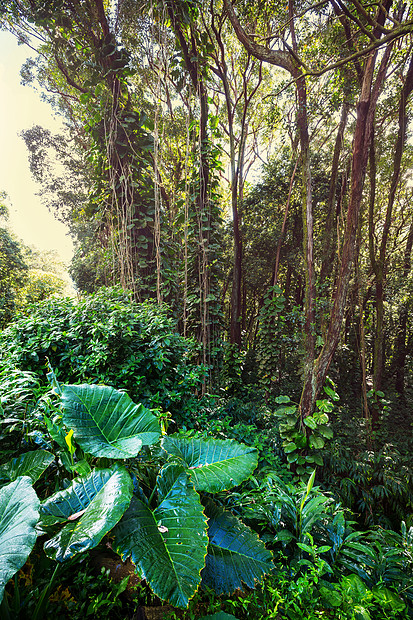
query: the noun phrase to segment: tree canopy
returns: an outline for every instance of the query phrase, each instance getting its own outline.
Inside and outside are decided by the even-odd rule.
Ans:
[[[412,225],[409,207],[411,148],[409,140],[413,67],[411,59],[412,7],[387,0],[376,4],[330,0],[318,3],[244,3],[165,0],[145,6],[131,0],[108,5],[101,0],[38,2],[2,2],[2,24],[36,52],[21,70],[26,83],[39,81],[48,99],[66,120],[66,136],[53,136],[38,127],[24,133],[33,173],[42,186],[46,203],[70,226],[77,248],[71,271],[79,289],[90,292],[103,285],[119,282],[139,300],[150,298],[171,304],[183,334],[193,334],[202,344],[202,359],[211,369],[211,378],[221,364],[218,343],[226,341],[237,350],[259,350],[265,301],[277,285],[284,292],[286,314],[300,316],[302,389],[299,408],[303,419],[311,414],[338,352],[349,337],[360,339],[362,351],[356,360],[364,377],[370,373],[377,392],[386,380],[397,380],[398,390],[403,391],[410,329],[409,313]],[[267,376],[283,376],[283,363],[278,357]],[[392,325],[393,338],[385,338]]]

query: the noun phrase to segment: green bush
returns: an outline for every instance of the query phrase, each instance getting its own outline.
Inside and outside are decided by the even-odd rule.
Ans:
[[[53,451],[37,450],[25,453],[0,467],[0,556],[4,558],[4,566],[0,566],[0,604],[9,581],[26,562],[35,544],[38,535],[47,537],[42,546],[46,556],[57,563],[49,584],[38,601],[32,617],[36,620],[42,618],[52,586],[57,580],[61,565],[97,547],[108,533],[114,551],[124,559],[130,557],[140,576],[150,587],[155,595],[179,608],[186,608],[201,583],[219,594],[230,594],[245,585],[251,588],[272,570],[272,555],[253,531],[232,515],[213,502],[212,495],[239,485],[252,474],[257,465],[257,450],[231,440],[189,439],[163,433],[159,419],[141,404],[135,404],[126,393],[110,387],[83,384],[59,386],[55,380],[56,398],[61,415],[49,422],[47,439]],[[65,471],[62,476],[56,475],[57,490],[41,501],[32,486],[57,460]],[[4,600],[3,610],[15,606],[10,592]],[[115,601],[102,598],[93,602],[94,609]],[[70,481],[66,476],[77,476]]]
[[[22,370],[33,372],[46,380],[47,359],[56,370],[57,375],[72,383],[86,382],[111,384],[128,391],[132,398],[148,406],[155,407],[159,406],[175,414],[193,395],[203,378],[204,369],[193,362],[198,347],[193,341],[182,337],[176,332],[174,320],[167,316],[167,308],[148,302],[140,304],[132,302],[126,294],[117,289],[100,289],[98,293],[86,297],[79,301],[71,299],[52,299],[33,307],[30,316],[22,316],[0,334],[0,364],[9,363]]]

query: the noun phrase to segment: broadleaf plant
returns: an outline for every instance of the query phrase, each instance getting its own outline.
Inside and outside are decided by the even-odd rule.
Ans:
[[[0,489],[0,603],[3,598],[4,588],[7,582],[25,563],[36,541],[36,535],[35,526],[39,517],[39,500],[33,488],[29,477],[23,476]]]
[[[242,588],[242,581],[250,588],[255,588],[255,582],[260,581],[263,576],[272,570],[272,555],[266,548],[256,533],[246,526],[237,518],[229,512],[224,510],[217,506],[209,499],[206,505],[206,513],[208,517],[208,530],[209,542],[205,568],[202,574],[202,581],[204,585],[215,590],[216,594],[231,594],[236,590]]]
[[[24,453],[8,462],[0,466],[0,485],[2,481],[13,481],[22,476],[29,476],[32,482],[32,483],[36,482],[47,468],[54,460],[54,456],[51,452],[44,450],[36,450]]]
[[[167,483],[167,491],[161,472],[157,482],[158,489],[164,486],[160,504],[153,510],[139,499],[133,498],[130,507],[115,530],[115,550],[124,558],[129,556],[136,565],[142,578],[148,582],[156,595],[177,607],[185,607],[198,588],[200,581],[200,573],[204,566],[208,541],[205,517],[200,499],[186,471],[181,471],[171,485]]]
[[[124,559],[130,557],[138,572],[157,596],[177,607],[185,608],[202,583],[223,592],[233,591],[245,584],[251,587],[272,569],[271,556],[255,533],[228,512],[223,512],[212,504],[205,511],[201,492],[213,493],[237,486],[252,474],[257,465],[257,451],[232,440],[199,439],[174,436],[161,438],[159,419],[149,410],[133,402],[128,395],[111,387],[83,384],[62,386],[62,393],[54,396],[61,401],[60,436],[62,445],[70,437],[70,456],[72,463],[68,471],[86,471],[41,503],[37,533],[47,536],[43,546],[47,556],[58,562],[64,562],[97,546],[108,533],[113,539],[113,548]],[[38,455],[22,457],[22,462],[39,460],[39,468],[33,468],[40,475],[40,462],[49,463],[53,455],[39,450]],[[18,462],[3,466],[5,477],[12,470],[23,471]],[[34,545],[35,534],[30,539]]]
[[[59,523],[65,523],[64,527],[52,538],[45,543],[44,548],[46,555],[58,561],[62,562],[88,549],[95,547],[110,530],[116,525],[129,505],[132,497],[133,485],[130,475],[124,467],[115,464],[111,469],[96,469],[88,475],[75,479],[69,487],[51,496],[41,506],[41,524],[48,525]]]
[[[237,486],[248,477],[257,466],[257,451],[253,448],[242,445],[232,440],[220,440],[212,439],[202,440],[193,438],[189,439],[170,436],[163,439],[162,446],[167,453],[179,459],[190,471],[195,487],[198,491],[217,492]]]
[[[83,385],[66,385],[62,387],[63,420],[68,429],[72,429],[77,442],[84,451],[96,456],[117,459],[131,458],[137,455],[143,445],[150,445],[156,442],[161,432],[158,420],[152,413],[141,404],[135,404],[126,393],[118,391],[111,387],[82,384]]]

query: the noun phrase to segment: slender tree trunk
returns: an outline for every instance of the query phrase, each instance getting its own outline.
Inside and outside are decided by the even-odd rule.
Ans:
[[[411,304],[406,298],[402,303],[399,312],[399,319],[394,351],[395,383],[395,388],[400,394],[404,394],[405,372],[405,365],[407,354],[407,346],[406,341],[409,312]],[[405,282],[409,275],[411,267],[411,256],[413,245],[413,219],[412,219],[407,240],[404,254],[403,281]]]
[[[345,101],[342,107],[341,117],[335,143],[330,177],[329,192],[327,203],[327,213],[325,227],[323,237],[323,252],[322,263],[320,273],[320,281],[323,283],[331,276],[333,269],[336,250],[336,213],[335,202],[340,156],[342,148],[344,133],[347,123],[349,111],[349,103]]]
[[[376,322],[373,363],[373,388],[376,392],[382,389],[382,384],[385,360],[384,359],[384,294],[386,275],[387,246],[389,237],[397,188],[400,180],[400,173],[403,151],[406,140],[406,135],[408,120],[406,111],[408,99],[413,89],[413,58],[412,56],[401,93],[398,114],[398,133],[394,150],[393,169],[389,195],[379,252],[379,256],[375,259],[374,250],[370,249],[370,256],[375,277],[376,291]],[[372,203],[370,209],[370,232],[369,236],[373,245],[374,234],[373,218],[374,214]]]
[[[384,79],[391,48],[387,46],[374,86],[373,81],[376,58],[375,52],[366,58],[360,97],[357,107],[357,114],[353,146],[351,185],[343,247],[340,266],[329,324],[324,345],[319,356],[311,367],[308,367],[302,396],[300,404],[302,418],[313,413],[317,396],[324,385],[331,362],[339,341],[346,305],[349,284],[356,252],[357,233],[369,150],[371,142],[376,104]]]

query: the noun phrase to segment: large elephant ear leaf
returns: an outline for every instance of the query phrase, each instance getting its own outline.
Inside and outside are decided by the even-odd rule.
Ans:
[[[142,578],[145,579],[155,594],[162,599],[168,601],[175,607],[186,608],[191,597],[195,594],[201,579],[200,574],[204,565],[208,542],[206,520],[199,498],[187,473],[176,468],[177,478],[172,482],[172,468],[159,475],[167,479],[158,482],[163,491],[161,504],[153,511],[142,501],[133,497],[129,508],[114,531],[115,538],[114,549],[125,559],[130,556]]]
[[[122,459],[134,457],[138,454],[143,445],[151,445],[157,441],[161,432],[158,420],[152,413],[141,404],[135,404],[128,395],[111,387],[84,384],[82,385],[65,385],[62,389],[63,420],[67,428],[73,429],[75,439],[83,450],[95,456],[116,459]]]
[[[258,454],[256,449],[238,443],[232,440],[203,439],[193,438],[189,439],[172,436],[162,439],[162,446],[167,453],[176,457],[186,464],[190,471],[195,487],[198,491],[215,492],[226,490],[238,485],[250,476],[257,466]]]
[[[206,513],[208,517],[208,530],[209,542],[205,568],[202,573],[202,585],[212,588],[218,594],[231,594],[237,589],[242,588],[242,582],[251,588],[255,587],[256,581],[260,581],[264,575],[273,569],[272,556],[255,533],[230,513],[216,506],[212,501],[208,500],[206,507]]]
[[[36,482],[47,468],[54,460],[54,455],[46,450],[34,450],[21,455],[0,466],[0,480],[4,480],[13,481],[22,476],[30,476],[32,483]]]
[[[6,583],[25,563],[35,543],[37,537],[35,526],[39,517],[39,500],[33,488],[29,477],[21,477],[0,489],[0,601],[2,600]]]
[[[68,488],[55,494],[41,504],[41,529],[47,532],[48,526],[59,524],[65,524],[59,533],[44,544],[45,553],[50,557],[58,561],[62,562],[79,553],[83,552],[96,546],[102,539],[119,521],[130,503],[133,491],[133,485],[131,477],[124,467],[115,465],[111,468],[93,470],[89,475],[77,478]]]

